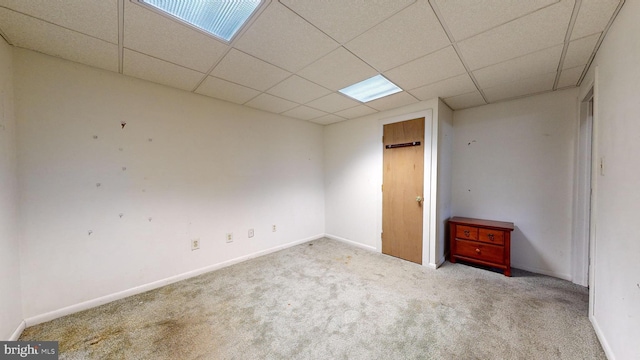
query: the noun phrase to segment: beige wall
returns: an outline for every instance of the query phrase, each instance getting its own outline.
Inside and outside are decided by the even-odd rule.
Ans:
[[[592,275],[591,279],[592,303],[592,321],[610,359],[640,359],[640,277],[640,240],[637,229],[640,204],[640,41],[640,0],[627,0],[621,10],[602,44],[585,80],[582,84],[581,93],[586,93],[595,80],[595,133],[594,154],[596,170],[600,159],[604,159],[604,173],[597,172],[595,176],[595,243],[592,249]]]
[[[1,289],[0,304],[0,340],[8,340],[23,320],[21,304],[22,297],[20,287],[20,255],[18,229],[18,192],[16,154],[16,124],[14,116],[13,77],[13,49],[0,37],[0,285]]]
[[[571,280],[571,232],[574,155],[577,123],[577,89],[571,89],[454,112],[454,144],[452,198],[454,215],[513,222],[516,228],[512,235],[511,252],[511,263],[514,267]]]
[[[263,112],[73,63],[26,50],[16,49],[15,68],[18,131],[19,175],[21,180],[22,260],[24,311],[28,324],[80,309],[87,300],[93,305],[146,288],[148,284],[158,285],[186,274],[322,235],[324,231],[323,154],[323,128],[318,125]],[[200,238],[200,249],[192,252],[189,240]],[[225,234],[233,232],[234,243],[226,243]],[[248,238],[249,228],[255,229],[255,237]],[[271,232],[275,223],[278,232]]]

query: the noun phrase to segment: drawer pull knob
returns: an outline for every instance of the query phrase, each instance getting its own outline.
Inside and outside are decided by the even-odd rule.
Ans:
[[[480,254],[478,253],[480,253],[480,249],[478,248],[475,249],[476,253]]]
[[[488,236],[489,240],[493,241],[494,239],[494,234],[488,234]]]
[[[468,230],[464,230],[464,235],[467,237],[471,236],[470,235],[470,231]]]

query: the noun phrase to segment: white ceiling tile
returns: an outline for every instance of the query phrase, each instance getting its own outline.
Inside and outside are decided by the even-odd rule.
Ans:
[[[282,115],[291,117],[302,120],[309,120],[317,118],[328,114],[324,112],[303,105],[295,108],[282,113]]]
[[[604,31],[614,12],[620,2],[619,0],[582,0],[573,30],[571,36],[571,40],[577,39],[585,36]]]
[[[340,111],[335,113],[337,115],[348,119],[352,119],[364,116],[375,113],[378,111],[365,105],[360,105],[355,107]]]
[[[83,64],[117,72],[119,64],[118,55],[118,45],[54,25],[50,23],[0,7],[0,26],[3,32],[11,41],[14,45]]]
[[[583,72],[586,65],[576,67],[562,70],[557,87],[558,89],[568,87],[576,86]]]
[[[322,117],[311,120],[309,121],[322,125],[327,125],[338,122],[344,121],[345,119],[339,116],[333,114],[329,114]]]
[[[349,108],[354,107],[361,104],[360,102],[350,99],[338,93],[333,93],[328,95],[310,102],[305,105],[315,108],[326,112],[331,113],[337,112]]]
[[[293,75],[270,89],[267,92],[273,95],[302,104],[306,103],[310,101],[331,93],[331,91],[325,88],[298,76]]]
[[[415,2],[415,0],[376,0],[374,6],[366,6],[365,2],[361,0],[280,0],[280,2],[301,16],[337,41],[343,44],[352,39],[409,5]]]
[[[265,91],[286,78],[292,74],[277,67],[237,50],[232,49],[211,72],[211,75],[242,85],[262,91]]]
[[[468,93],[475,91],[476,87],[468,74],[463,74],[428,85],[408,91],[415,97],[423,101],[439,97],[441,98],[445,98]]]
[[[245,105],[262,110],[274,113],[281,113],[294,108],[299,105],[295,103],[287,100],[286,100],[264,93],[262,93],[256,97],[245,104]]]
[[[423,57],[383,73],[387,78],[403,89],[409,90],[429,84],[467,72],[452,46],[447,47],[447,48]]]
[[[383,111],[407,105],[419,102],[415,97],[404,91],[394,94],[375,100],[365,103],[369,106],[379,111]]]
[[[353,84],[361,81],[378,74],[378,72],[348,51],[341,47],[298,72],[298,75],[332,90],[336,91]]]
[[[260,94],[260,92],[256,90],[224,80],[210,76],[208,76],[206,80],[200,85],[196,91],[196,93],[224,100],[238,104],[243,104]]]
[[[380,71],[385,71],[440,49],[450,44],[449,40],[433,11],[426,0],[412,5],[346,44],[345,46],[359,57]]]
[[[228,46],[215,39],[176,21],[170,19],[155,12],[125,0],[125,15],[124,24],[125,28],[124,47],[170,62],[202,72],[206,73],[227,50]]]
[[[451,109],[455,110],[459,110],[472,107],[486,104],[482,96],[479,91],[475,91],[467,94],[459,95],[443,99],[443,100]]]
[[[508,22],[535,11],[551,4],[559,2],[556,0],[485,0],[481,1],[475,0],[430,0],[435,3],[440,10],[446,24],[457,42],[471,36]]]
[[[598,40],[600,36],[600,33],[597,33],[590,36],[575,40],[570,42],[565,57],[563,65],[563,69],[575,67],[581,65],[585,65],[594,51]]]
[[[465,40],[458,43],[462,56],[471,70],[474,70],[530,53],[564,43],[564,40],[573,8],[573,1],[565,0],[531,14]]]
[[[529,95],[552,90],[556,76],[556,72],[550,73],[516,81],[489,88],[483,90],[486,97],[489,102],[493,102],[506,99],[515,98],[520,96]]]
[[[557,46],[509,60],[474,71],[473,73],[481,88],[486,88],[501,84],[515,81],[519,79],[529,78],[539,74],[546,74],[557,70],[563,49],[563,45],[557,45]]]
[[[54,1],[48,0],[0,0],[0,6],[9,8],[24,14],[29,15],[66,28],[73,30],[116,44],[118,43],[118,0],[107,0],[97,1],[75,0]]]
[[[131,50],[124,49],[123,74],[180,89],[191,91],[205,75],[190,69],[145,55]]]
[[[276,2],[272,2],[269,6],[240,38],[234,46],[240,50],[287,70],[295,72],[337,48],[339,44],[287,8]]]

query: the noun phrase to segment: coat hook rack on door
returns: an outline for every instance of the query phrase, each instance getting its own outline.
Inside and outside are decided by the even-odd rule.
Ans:
[[[421,145],[421,142],[419,141],[415,141],[417,142],[410,142],[406,143],[394,144],[386,145],[385,147],[386,149],[399,148],[404,147],[417,146]]]

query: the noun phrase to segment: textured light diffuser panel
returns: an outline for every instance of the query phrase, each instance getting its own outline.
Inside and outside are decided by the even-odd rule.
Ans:
[[[342,93],[361,102],[366,102],[381,98],[389,95],[397,93],[403,90],[391,82],[381,75],[377,75],[368,79],[339,90]]]
[[[261,0],[199,0],[191,1],[169,0],[138,0],[170,15],[207,32],[226,41],[230,41],[237,32],[249,18],[262,2]]]

